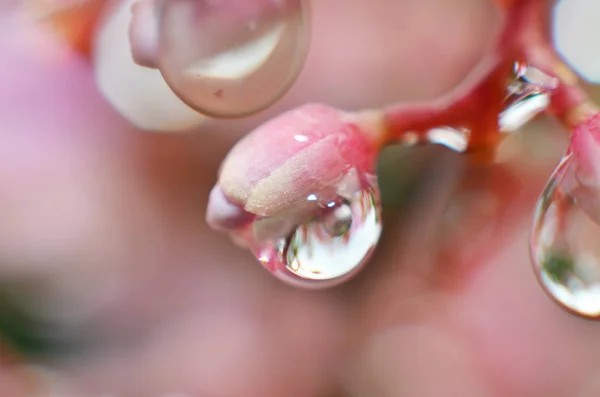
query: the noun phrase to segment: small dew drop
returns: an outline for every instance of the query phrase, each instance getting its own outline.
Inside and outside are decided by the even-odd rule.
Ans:
[[[577,176],[577,159],[570,153],[562,161],[553,174],[539,200],[537,206],[531,242],[531,251],[534,268],[542,285],[559,304],[577,314],[587,317],[600,317],[600,224],[594,206],[587,205],[591,203],[600,203],[600,191],[581,185]]]
[[[287,0],[279,2],[250,2],[235,0],[212,1],[206,0],[170,0],[162,3],[160,10],[159,58],[158,62],[159,68],[169,86],[184,102],[197,111],[213,117],[240,117],[255,113],[271,105],[285,93],[296,79],[303,65],[308,47],[308,8],[305,0]],[[213,94],[218,91],[222,94],[217,96]]]
[[[499,122],[500,132],[507,133],[514,132],[538,115],[547,109],[550,103],[550,94],[558,85],[558,79],[548,75],[538,69],[516,61],[513,77],[507,88],[507,95],[505,99],[505,108],[499,116]]]

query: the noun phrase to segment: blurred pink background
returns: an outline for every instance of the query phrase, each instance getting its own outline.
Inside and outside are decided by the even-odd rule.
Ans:
[[[0,296],[31,317],[33,337],[49,349],[46,355],[18,356],[3,366],[0,387],[3,396],[104,396],[177,397],[353,396],[594,397],[600,395],[600,327],[572,316],[553,304],[537,284],[529,263],[528,242],[529,224],[536,197],[567,143],[555,124],[543,119],[502,146],[503,165],[473,169],[457,156],[439,147],[392,151],[382,159],[381,176],[384,199],[384,238],[372,261],[356,279],[343,286],[323,292],[299,291],[272,279],[248,253],[235,247],[226,236],[209,230],[204,221],[207,196],[216,179],[219,162],[238,138],[269,117],[306,102],[323,102],[349,110],[435,97],[455,86],[482,57],[502,17],[491,2],[480,0],[322,0],[312,2],[313,39],[308,61],[297,83],[281,102],[261,115],[238,121],[207,121],[191,133],[153,133],[135,129],[113,109],[96,88],[92,64],[34,21],[20,5],[1,0],[0,27]]]

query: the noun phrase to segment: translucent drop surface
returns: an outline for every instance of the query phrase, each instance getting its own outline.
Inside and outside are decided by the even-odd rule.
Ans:
[[[499,117],[500,132],[508,133],[516,131],[533,118],[543,112],[549,106],[550,96],[550,92],[558,86],[558,79],[547,75],[538,69],[522,63],[516,62],[515,66],[513,78],[507,89],[507,96],[505,100],[506,106],[504,110]]]
[[[170,87],[185,103],[200,112],[215,117],[239,117],[251,114],[270,106],[286,92],[299,74],[307,53],[309,37],[308,26],[308,8],[306,2],[302,0],[167,0],[161,3],[160,11],[159,68]]]
[[[600,222],[600,211],[600,191],[580,183],[576,169],[576,158],[570,153],[563,160],[552,176],[538,202],[531,243],[531,252],[535,270],[541,283],[552,297],[562,305],[573,312],[586,317],[600,317]]]
[[[275,218],[266,218],[257,220],[248,228],[246,238],[259,261],[277,277],[287,282],[305,287],[324,287],[334,285],[347,279],[356,273],[368,259],[379,240],[382,228],[380,210],[379,192],[374,175],[360,175],[353,170],[347,174],[329,191],[320,195],[316,194],[309,194],[306,199],[311,209],[310,216],[299,219],[292,215]]]

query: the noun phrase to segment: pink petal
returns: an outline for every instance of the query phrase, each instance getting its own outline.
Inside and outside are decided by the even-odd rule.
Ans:
[[[210,193],[206,219],[208,224],[214,229],[218,229],[226,231],[239,228],[254,219],[254,215],[250,214],[241,207],[232,203],[227,199],[218,185],[214,187]]]
[[[157,68],[158,44],[158,25],[156,5],[155,0],[137,0],[132,6],[131,10],[133,15],[129,30],[129,37],[133,59],[138,65],[153,68]]]
[[[228,199],[245,207],[246,210],[263,216],[274,215],[302,202],[310,194],[317,194],[334,181],[352,168],[358,168],[364,171],[372,169],[375,153],[375,145],[357,125],[350,122],[344,113],[324,105],[311,104],[283,114],[260,127],[247,136],[234,147],[223,164],[219,183]]]
[[[587,122],[577,127],[573,133],[571,144],[571,151],[574,153],[577,164],[577,178],[583,184],[589,187],[600,187],[600,113]]]

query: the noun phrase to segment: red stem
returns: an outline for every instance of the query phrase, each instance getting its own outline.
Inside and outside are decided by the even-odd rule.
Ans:
[[[549,23],[550,15],[554,2],[550,0],[515,0],[501,2],[501,6],[505,9],[504,25],[491,52],[482,60],[477,68],[457,87],[446,95],[431,102],[393,105],[384,110],[386,141],[398,141],[408,132],[423,136],[429,129],[440,126],[463,127],[471,130],[470,152],[490,154],[500,138],[498,131],[498,114],[502,111],[504,99],[506,95],[506,85],[512,74],[515,61],[521,61],[559,79],[559,85],[551,95],[551,105],[549,111],[568,127],[579,124],[597,111],[581,87],[575,74],[564,64],[551,45]]]

